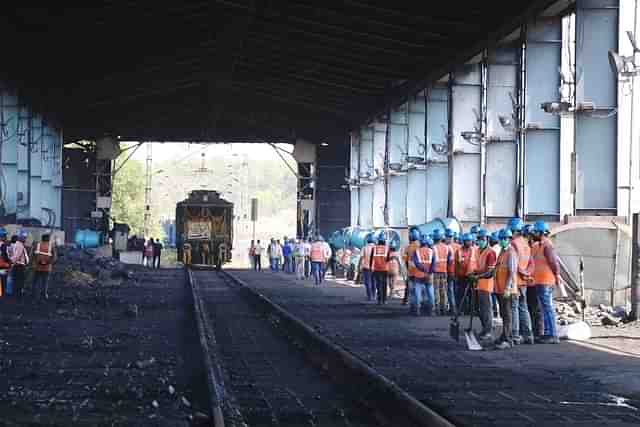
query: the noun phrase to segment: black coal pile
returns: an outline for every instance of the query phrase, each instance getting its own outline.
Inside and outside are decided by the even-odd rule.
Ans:
[[[68,284],[72,286],[79,286],[83,285],[92,286],[112,286],[120,284],[126,284],[131,285],[137,282],[134,272],[129,269],[127,265],[111,257],[104,257],[98,256],[96,250],[92,249],[83,249],[72,246],[58,248],[58,258],[54,268],[54,273],[59,279],[62,278],[63,285]]]

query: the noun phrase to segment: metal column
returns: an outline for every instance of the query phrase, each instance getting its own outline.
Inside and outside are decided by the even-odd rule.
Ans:
[[[446,84],[436,84],[428,89],[426,112],[426,145],[427,159],[426,182],[426,212],[425,223],[435,218],[447,216],[448,194],[448,159],[447,155],[448,143],[448,90]]]

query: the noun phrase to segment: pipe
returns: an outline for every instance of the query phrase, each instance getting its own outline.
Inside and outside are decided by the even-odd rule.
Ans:
[[[455,76],[453,72],[450,72],[448,82],[448,126],[447,143],[448,177],[448,192],[447,213],[447,217],[454,217],[453,208],[453,168],[454,164],[453,159],[453,125],[452,121],[453,115],[453,82]]]
[[[640,320],[640,234],[640,213],[633,213],[632,241],[631,244],[632,253],[631,262],[632,260],[631,294],[631,312],[629,317],[633,320]]]

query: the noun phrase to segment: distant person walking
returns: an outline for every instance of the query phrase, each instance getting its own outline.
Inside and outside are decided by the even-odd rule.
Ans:
[[[144,246],[143,253],[142,265],[150,268],[153,266],[151,266],[153,255],[153,239],[150,239],[146,241]]]
[[[259,271],[261,271],[261,260],[262,254],[264,250],[259,239],[257,242],[254,248],[254,270]]]
[[[285,238],[284,243],[282,247],[282,251],[284,259],[284,264],[283,269],[285,273],[290,273],[293,271],[292,266],[292,242],[291,242]]]
[[[55,249],[50,242],[50,234],[43,234],[40,241],[34,249],[33,255],[33,268],[34,272],[33,285],[33,297],[35,301],[41,299],[48,300],[48,286],[50,273],[52,270],[53,263],[55,262]]]
[[[250,245],[248,251],[249,261],[250,267],[251,269],[255,269],[255,241],[251,239]]]
[[[296,278],[300,280],[304,280],[304,266],[305,262],[304,249],[304,244],[302,240],[298,239],[294,246],[293,252],[295,267]]]
[[[9,245],[6,240],[7,240],[7,233],[5,229],[0,227],[0,296],[4,296],[8,295],[7,288],[7,281],[11,266],[11,262],[9,256]]]
[[[163,247],[163,246],[158,238],[157,238],[153,244],[153,268],[159,269],[160,267],[161,259],[161,255]]]
[[[18,234],[18,238],[15,244],[12,252],[11,261],[13,264],[13,284],[17,300],[21,302],[23,296],[26,268],[29,262],[29,258],[25,244],[27,235],[23,230]]]
[[[309,279],[311,272],[311,258],[310,260],[311,252],[311,243],[309,238],[305,239],[304,240],[304,245],[303,243],[304,251],[304,258],[305,256],[304,265],[304,274],[305,278]]]

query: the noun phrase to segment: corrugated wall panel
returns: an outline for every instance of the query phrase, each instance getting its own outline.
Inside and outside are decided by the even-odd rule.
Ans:
[[[408,155],[414,157],[425,157],[425,97],[423,92],[418,95],[410,98],[409,105],[408,148]]]
[[[407,200],[407,219],[409,225],[414,225],[426,223],[426,196],[427,192],[426,185],[427,179],[425,170],[409,170],[407,177],[408,181]]]
[[[598,107],[615,107],[617,103],[617,90],[616,83],[617,79],[606,59],[609,49],[618,50],[618,0],[577,0],[576,16],[576,99],[578,103],[585,101],[593,102]]]
[[[376,123],[374,126],[373,156],[374,173],[378,176],[382,176],[384,172],[385,151],[386,147],[387,129],[387,125],[384,123]]]
[[[618,50],[618,0],[578,0],[576,12],[576,94],[577,102],[593,102],[597,109],[617,106],[617,94],[616,79],[606,59],[609,49]],[[615,116],[604,118],[599,117],[607,114],[606,108],[594,114],[576,113],[576,164],[577,171],[576,192],[576,209],[594,210],[603,209],[617,209],[617,168],[617,124]]]
[[[525,169],[525,199],[526,213],[533,215],[558,215],[560,207],[559,181],[560,165],[560,145],[559,130],[544,130],[528,131],[525,149],[526,164]]]
[[[391,176],[389,182],[389,225],[393,227],[403,227],[407,226],[407,183],[408,179],[407,176]]]
[[[360,153],[359,172],[361,177],[368,173],[372,176],[373,174],[373,136],[374,134],[372,126],[366,126],[361,129],[360,140]]]
[[[476,222],[480,221],[480,203],[481,197],[480,178],[480,163],[479,154],[458,154],[454,156],[453,183],[453,197],[454,201],[453,210],[453,215],[461,221],[465,221]]]
[[[516,156],[517,148],[515,142],[493,142],[486,145],[487,155],[486,186],[486,202],[487,216],[492,217],[508,217],[513,216],[515,212],[517,189],[516,164]]]
[[[349,177],[353,179],[357,178],[359,173],[359,162],[360,140],[360,135],[356,133],[351,133],[350,152],[350,170]]]
[[[525,168],[524,175],[525,197],[525,215],[559,215],[560,211],[560,116],[546,113],[539,106],[544,102],[559,101],[560,75],[558,71],[561,65],[562,41],[562,22],[560,18],[540,20],[528,28],[526,50],[526,97],[525,126],[528,128],[525,135]],[[541,159],[545,161],[541,167]]]
[[[373,187],[374,186],[370,185],[360,187],[359,192],[359,202],[360,226],[363,228],[369,228],[373,226]]]
[[[481,211],[480,162],[479,145],[469,143],[462,138],[461,133],[470,131],[479,130],[478,116],[481,111],[481,73],[479,64],[467,64],[456,70],[451,92],[452,112],[451,123],[454,148],[452,179],[452,205],[453,215],[463,221],[480,221]]]
[[[427,222],[437,217],[443,218],[447,216],[448,192],[448,168],[446,164],[430,164],[427,170],[426,204],[427,208],[425,220],[422,222]]]
[[[584,114],[578,114],[576,121],[576,167],[577,171],[576,192],[576,209],[616,209],[616,141],[615,137],[617,125],[615,116],[604,119],[592,117]]]
[[[433,144],[441,145],[446,148],[448,143],[447,139],[448,129],[448,91],[447,87],[437,86],[430,89],[427,104],[427,156],[428,160],[442,162],[446,162],[447,158],[446,154],[439,154],[434,151],[432,147]]]
[[[384,183],[382,179],[375,181],[373,188],[373,227],[382,227],[385,225],[384,216],[384,212],[385,192]]]
[[[512,217],[516,211],[516,203],[518,194],[517,181],[517,155],[516,134],[514,128],[505,127],[500,122],[501,115],[511,119],[514,127],[517,126],[513,102],[517,97],[517,77],[519,48],[513,47],[501,47],[490,51],[488,59],[487,74],[487,136],[490,141],[500,141],[486,144],[485,198],[487,217]]]
[[[390,115],[389,134],[390,139],[389,146],[389,164],[404,164],[408,149],[408,104],[403,104],[399,109],[392,111]]]
[[[351,204],[351,213],[350,226],[357,226],[359,221],[359,215],[360,215],[359,211],[360,207],[359,194],[359,189],[353,189],[350,194]]]

